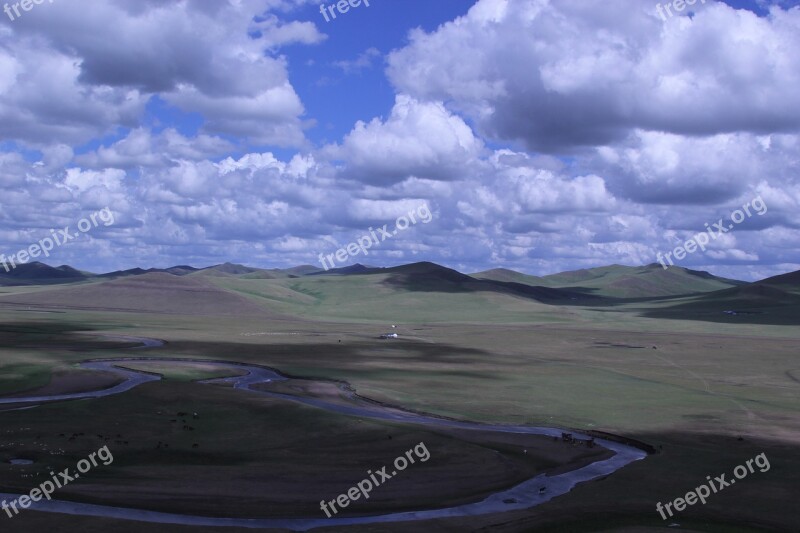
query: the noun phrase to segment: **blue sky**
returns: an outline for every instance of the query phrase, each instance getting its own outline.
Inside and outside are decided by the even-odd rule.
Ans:
[[[800,182],[796,155],[800,142],[800,56],[800,9],[797,1],[735,0],[700,4],[664,22],[650,0],[442,0],[374,0],[326,22],[316,1],[282,0],[131,2],[124,0],[63,1],[39,5],[15,18],[0,14],[0,185],[0,249],[8,256],[35,243],[53,228],[74,225],[85,214],[108,206],[116,222],[54,251],[47,261],[95,271],[180,264],[204,266],[229,260],[266,268],[313,263],[366,233],[426,204],[435,216],[430,223],[415,225],[355,261],[384,266],[426,259],[468,272],[500,266],[537,274],[609,264],[649,264],[744,205],[760,201],[769,206],[677,264],[737,278],[754,279],[800,268]]]
[[[443,2],[375,0],[367,7],[361,6],[329,22],[319,22],[320,29],[329,37],[322,45],[314,48],[295,46],[283,51],[290,59],[290,72],[296,88],[307,107],[308,113],[319,125],[308,133],[316,143],[335,142],[349,132],[355,122],[386,114],[394,102],[394,90],[383,74],[383,55],[406,44],[408,30],[418,27],[431,32],[440,25],[466,13],[473,4],[471,0],[448,0]],[[377,50],[381,55],[370,59],[369,66],[346,71],[336,63],[356,61],[371,49]],[[315,3],[299,11],[297,16],[303,19],[324,21]]]

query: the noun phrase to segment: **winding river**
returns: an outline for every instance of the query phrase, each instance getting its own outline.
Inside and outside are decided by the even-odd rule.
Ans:
[[[577,484],[606,476],[631,463],[647,456],[646,452],[631,446],[603,439],[595,439],[596,444],[615,452],[613,456],[572,471],[556,475],[541,474],[510,488],[493,494],[480,501],[436,509],[390,513],[376,516],[295,518],[265,518],[261,519],[221,518],[167,513],[119,507],[52,500],[32,503],[30,509],[39,511],[177,525],[258,528],[281,528],[297,531],[306,531],[314,528],[376,523],[397,522],[480,515],[527,509],[569,492]],[[97,360],[81,363],[81,368],[111,372],[124,380],[120,383],[106,390],[47,396],[0,398],[0,404],[14,404],[97,398],[123,393],[143,383],[161,380],[160,376],[121,368],[115,365],[130,361],[167,362],[175,365],[201,363],[244,374],[239,376],[206,380],[199,383],[228,383],[237,389],[296,402],[342,414],[381,420],[449,428],[551,436],[560,437],[562,430],[556,428],[482,424],[438,418],[378,405],[342,405],[319,399],[299,397],[254,389],[253,385],[289,379],[275,371],[264,367],[230,362],[160,358],[121,358],[110,360]],[[135,341],[143,343],[139,348],[161,346],[163,342],[153,339],[117,336],[114,340]],[[0,493],[0,499],[12,500],[21,495]],[[587,435],[572,433],[576,439],[590,439]]]

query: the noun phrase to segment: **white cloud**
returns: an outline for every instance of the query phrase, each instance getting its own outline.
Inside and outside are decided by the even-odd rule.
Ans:
[[[323,55],[293,64],[285,45],[315,46],[325,39],[312,22],[290,20],[295,8],[312,0],[158,1],[90,0],[80,10],[61,2],[42,7],[0,30],[0,243],[12,250],[34,234],[74,222],[88,210],[112,205],[118,223],[88,244],[60,250],[54,261],[101,268],[237,261],[263,266],[305,264],[426,202],[436,214],[432,223],[415,227],[370,253],[371,264],[432,260],[467,269],[503,266],[541,273],[611,263],[647,263],[760,193],[770,208],[765,216],[752,218],[684,263],[697,269],[717,265],[729,276],[775,274],[800,258],[800,94],[795,90],[800,72],[800,9],[774,11],[762,19],[715,1],[693,17],[659,21],[653,6],[618,0],[480,0],[467,15],[428,33],[416,29],[389,57],[388,75],[397,93],[382,117],[354,97],[346,102],[362,120],[333,126],[347,132],[340,141],[314,147],[305,136],[313,120],[294,86],[319,78],[289,79],[298,72],[324,75],[332,66],[353,74],[377,64],[379,48]],[[192,120],[169,122],[176,107]],[[169,113],[146,113],[167,103]],[[260,145],[287,147],[272,152]]]
[[[312,23],[284,22],[264,8],[290,8],[289,2],[258,2],[253,0],[209,3],[196,1],[140,3],[136,6],[117,1],[85,0],[79,10],[65,2],[44,6],[15,21],[9,34],[0,41],[0,137],[41,143],[55,138],[76,142],[107,133],[112,126],[135,127],[150,95],[156,94],[185,111],[204,114],[206,132],[246,137],[255,143],[300,146],[305,142],[301,117],[305,110],[289,80],[285,60],[265,52],[287,44],[315,44],[325,39]]]
[[[345,161],[344,175],[350,178],[357,178],[370,183],[395,183],[412,176],[437,180],[450,180],[459,179],[472,172],[483,149],[483,143],[473,135],[471,128],[459,117],[451,113],[440,103],[423,103],[404,95],[399,95],[389,118],[383,122],[377,118],[368,123],[359,121],[340,146],[327,147],[327,155]]]
[[[617,0],[595,3],[578,0],[480,0],[468,14],[428,34],[418,29],[411,33],[411,45],[390,54],[388,74],[399,91],[422,100],[445,101],[477,122],[482,132],[497,139],[520,140],[530,149],[556,152],[587,146],[609,144],[625,137],[635,128],[679,134],[706,135],[747,131],[757,133],[797,130],[800,125],[800,93],[794,90],[800,80],[800,9],[785,11],[775,8],[766,19],[715,1],[693,17],[675,17],[664,23],[655,15],[654,6]]]
[[[334,62],[334,66],[338,67],[346,73],[356,73],[373,66],[375,60],[381,57],[380,51],[376,48],[370,47],[359,55],[355,60],[343,60]]]
[[[779,184],[797,178],[798,167],[795,156],[800,140],[799,136],[783,134],[760,136],[745,133],[735,134],[721,134],[703,137],[691,137],[655,132],[636,131],[628,139],[615,145],[598,147],[597,158],[586,158],[596,171],[612,176],[610,187],[617,195],[641,202],[650,203],[699,205],[716,204],[734,199],[762,181]]]
[[[182,159],[199,160],[227,153],[234,147],[231,143],[221,138],[201,134],[194,138],[187,138],[171,128],[157,134],[143,128],[134,129],[124,138],[108,147],[101,147],[94,151],[77,157],[76,161],[80,164],[92,168],[101,168],[112,167],[119,168],[168,166],[171,162]]]

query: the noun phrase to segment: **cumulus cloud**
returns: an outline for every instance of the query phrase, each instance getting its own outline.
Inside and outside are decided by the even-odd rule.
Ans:
[[[800,267],[800,160],[800,94],[795,90],[800,74],[800,9],[775,8],[761,16],[714,1],[692,15],[661,21],[653,6],[619,0],[479,0],[467,14],[432,31],[412,30],[407,41],[376,43],[314,61],[286,50],[328,44],[313,22],[291,19],[298,7],[317,4],[311,0],[160,1],[90,0],[79,9],[64,3],[40,6],[12,24],[0,21],[0,244],[13,252],[50,228],[72,224],[88,211],[112,205],[117,222],[85,243],[61,249],[53,260],[98,269],[237,261],[260,266],[289,266],[309,262],[427,202],[435,215],[433,222],[413,228],[370,253],[369,262],[380,265],[427,259],[470,271],[499,265],[538,274],[610,263],[644,264],[760,194],[770,211],[747,221],[683,264],[735,277],[768,275]],[[379,63],[380,50],[391,50],[386,73],[395,91],[381,111],[348,95],[356,119],[337,125],[344,135],[315,145],[306,137],[314,122],[297,90],[334,68],[355,75]],[[326,94],[325,105],[345,105]],[[376,74],[348,77],[365,83]],[[292,78],[307,68],[315,76]]]
[[[447,101],[477,122],[483,133],[498,139],[519,141],[532,150],[555,152],[611,143],[625,138],[633,129],[688,135],[708,135],[739,132],[765,133],[797,130],[800,125],[800,93],[792,89],[800,82],[800,59],[794,51],[800,46],[800,9],[784,10],[775,7],[766,18],[716,2],[691,17],[674,17],[663,23],[652,6],[619,0],[591,4],[580,0],[480,0],[468,14],[429,33],[417,29],[411,33],[411,45],[390,54],[388,74],[398,90],[419,99]]]
[[[304,143],[303,105],[289,81],[285,60],[265,52],[291,43],[316,44],[325,39],[311,22],[282,22],[268,7],[287,9],[289,3],[246,1],[213,3],[198,1],[129,3],[88,0],[79,8],[62,2],[31,11],[9,25],[0,48],[0,136],[37,143],[57,138],[77,142],[105,133],[116,125],[135,127],[148,98],[155,93],[186,112],[202,113],[207,132],[245,137],[255,143],[298,146]]]
[[[0,40],[0,139],[22,141],[33,146],[44,147],[51,143],[82,143],[97,135],[103,135],[117,126],[134,126],[144,109],[147,98],[134,88],[114,88],[103,86],[86,86],[79,80],[81,71],[73,56],[50,47],[39,39],[22,36]]]
[[[76,162],[86,167],[95,168],[102,168],[158,167],[167,166],[172,162],[183,159],[199,160],[225,154],[233,150],[233,144],[218,137],[200,134],[194,138],[188,138],[170,127],[157,135],[145,128],[137,128],[129,133],[126,137],[107,147],[101,147],[96,150],[77,157]]]
[[[339,68],[346,73],[356,73],[368,68],[372,67],[376,59],[381,57],[380,51],[376,48],[370,47],[352,60],[343,60],[334,62],[334,66]]]
[[[611,177],[610,187],[616,194],[639,202],[680,205],[701,205],[716,204],[734,199],[761,182],[785,183],[798,178],[796,155],[800,139],[797,135],[780,134],[760,136],[746,133],[693,137],[637,130],[627,139],[615,145],[598,147],[596,157],[587,159],[587,165]]]
[[[358,179],[371,183],[395,183],[411,176],[439,180],[450,180],[462,178],[471,171],[471,166],[477,164],[483,145],[462,118],[450,113],[441,102],[424,103],[405,95],[398,95],[390,117],[384,121],[376,118],[368,123],[359,121],[340,145],[328,147],[326,153],[331,157],[345,161],[344,176]]]

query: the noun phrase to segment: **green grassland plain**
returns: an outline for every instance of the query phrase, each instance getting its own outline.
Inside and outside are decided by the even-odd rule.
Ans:
[[[15,308],[7,305],[0,310],[2,378],[0,388],[5,394],[45,386],[53,371],[63,371],[88,358],[136,356],[201,358],[263,364],[293,375],[349,381],[359,394],[382,401],[440,415],[486,422],[540,425],[610,432],[641,440],[655,446],[659,452],[602,480],[583,484],[568,494],[529,511],[416,524],[428,531],[551,531],[655,530],[675,521],[685,531],[794,531],[800,523],[800,510],[789,502],[796,500],[800,458],[800,327],[645,318],[638,303],[614,307],[558,307],[482,293],[384,293],[358,307],[354,293],[369,290],[355,282],[324,288],[325,281],[222,280],[214,282],[282,313],[270,318],[192,316]],[[771,470],[757,474],[664,522],[656,512],[654,504],[680,497],[712,476],[727,472],[763,451],[770,458]],[[13,528],[36,528],[56,521],[76,530],[138,531],[136,523],[28,512],[14,519]],[[178,398],[194,398],[216,417],[227,417],[239,407],[213,387],[174,381],[168,384]],[[100,401],[96,409],[110,409],[149,400],[153,409],[168,409],[157,390],[161,383]],[[168,341],[164,347],[121,353],[119,346],[95,336],[106,333],[160,338]],[[299,425],[294,436],[310,432],[315,410],[298,407],[273,408],[276,420]],[[65,402],[45,407],[74,425],[93,415],[88,402]],[[4,429],[38,418],[33,412],[0,413]],[[347,528],[352,531],[410,531],[408,523]],[[395,456],[384,447],[377,453],[359,450],[379,465]],[[231,454],[246,453],[245,439],[231,438],[227,445]],[[399,340],[377,340],[392,324],[398,325]],[[200,485],[207,497],[220,489]]]

